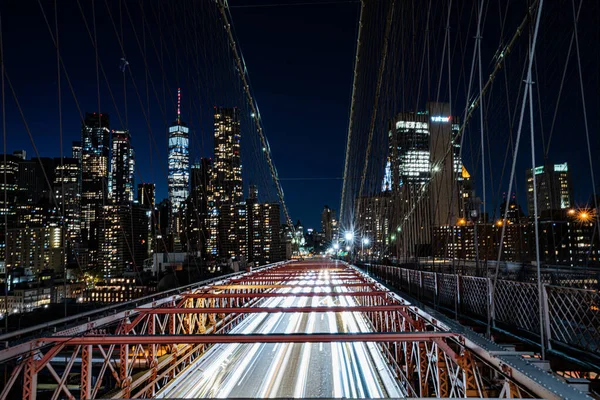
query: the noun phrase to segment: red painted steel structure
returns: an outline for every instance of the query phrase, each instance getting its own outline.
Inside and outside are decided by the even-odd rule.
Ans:
[[[197,361],[210,346],[216,343],[235,343],[366,341],[377,343],[402,389],[411,397],[525,397],[534,396],[553,398],[552,392],[512,367],[496,363],[483,349],[414,306],[388,291],[385,287],[345,263],[322,261],[278,264],[207,285],[132,309],[12,346],[0,352],[0,363],[12,362],[15,368],[0,395],[0,400],[18,395],[25,400],[35,399],[39,381],[54,384],[54,398],[61,396],[71,399],[114,398],[150,398],[181,373],[185,367]],[[266,312],[360,312],[366,319],[373,333],[233,335],[227,333],[248,315]],[[310,307],[260,307],[266,298],[281,296],[295,296],[352,297],[356,306]],[[281,293],[281,290],[306,290],[315,288],[333,290],[343,288],[342,292]],[[71,376],[78,377],[79,388],[76,392],[66,381]],[[329,280],[315,280],[318,272],[327,272]]]

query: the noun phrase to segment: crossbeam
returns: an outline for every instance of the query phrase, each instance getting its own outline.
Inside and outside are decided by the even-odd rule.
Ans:
[[[336,286],[338,286],[334,284],[326,285],[316,285],[300,284],[296,285],[288,284],[233,284],[229,285],[214,285],[210,287],[213,289],[270,289],[301,288],[305,287],[312,288],[322,288]],[[377,285],[374,283],[349,283],[342,286],[347,287],[374,287]]]
[[[398,305],[362,306],[315,306],[293,307],[210,307],[188,308],[138,308],[134,311],[141,312],[148,314],[189,314],[244,313],[252,314],[259,313],[307,313],[316,312],[320,313],[327,312],[381,312],[398,311],[406,308],[409,306]]]
[[[253,298],[291,297],[366,297],[385,296],[390,292],[382,291],[363,291],[359,292],[325,292],[291,293],[274,292],[260,293],[184,293],[180,296],[187,298]]]
[[[169,344],[206,344],[229,343],[318,343],[345,342],[428,342],[444,338],[459,338],[457,334],[449,332],[396,332],[392,333],[328,333],[306,334],[247,334],[167,335],[144,335],[140,336],[130,335],[92,336],[74,337],[54,336],[40,339],[41,342],[49,343],[66,343],[73,346],[86,345],[95,345],[106,342],[114,345],[137,344],[145,345],[150,344],[164,345]]]

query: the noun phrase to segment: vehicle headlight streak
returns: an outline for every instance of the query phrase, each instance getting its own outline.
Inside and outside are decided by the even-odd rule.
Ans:
[[[194,364],[158,393],[157,397],[324,397],[403,397],[377,346],[372,343],[337,343],[303,344],[281,343],[272,344],[258,343],[249,345],[235,344],[220,344],[214,346]],[[359,312],[328,313],[281,313],[248,315],[231,333],[302,333],[370,332],[369,326]],[[280,289],[277,291],[291,296],[269,298],[261,301],[261,307],[292,307],[309,305],[344,306],[357,305],[353,297],[333,297],[334,292],[348,292],[341,281],[327,271],[321,271],[317,274],[308,274],[287,283],[293,285],[315,285]],[[295,297],[294,294],[312,292],[323,294],[316,297]],[[329,376],[322,381],[318,378],[319,370]],[[387,379],[377,379],[385,375]]]

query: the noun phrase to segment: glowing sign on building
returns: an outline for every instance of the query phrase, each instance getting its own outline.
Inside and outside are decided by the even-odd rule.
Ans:
[[[431,119],[432,122],[448,122],[452,119],[451,118],[450,116],[443,117],[445,116],[432,116]]]

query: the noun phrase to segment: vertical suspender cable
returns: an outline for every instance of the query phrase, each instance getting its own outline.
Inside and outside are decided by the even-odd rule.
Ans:
[[[537,190],[536,175],[532,173],[533,183],[534,213],[535,247],[537,277],[539,316],[540,332],[541,357],[545,360],[544,320],[543,317],[543,303],[541,275],[539,240],[538,211]],[[533,106],[532,85],[531,76],[527,83],[527,91],[529,95],[530,123],[531,143],[531,150],[532,170],[535,170],[536,165],[535,156],[534,122]]]
[[[5,333],[8,333],[8,317],[9,313],[8,306],[8,271],[6,267],[6,257],[8,225],[7,180],[7,142],[6,121],[5,98],[5,67],[3,47],[3,42],[1,16],[0,14],[0,58],[1,80],[2,113],[3,145],[4,154],[3,157],[4,166],[3,164],[4,200],[3,208],[4,218],[4,251],[5,273],[5,278],[4,293],[5,297],[4,301],[5,315]]]
[[[362,173],[359,190],[357,194],[358,199],[362,196],[368,170],[369,160],[372,144],[372,140],[375,128],[377,118],[381,88],[383,84],[383,77],[385,70],[389,45],[389,35],[391,30],[394,14],[395,0],[392,0],[388,12],[382,51],[377,79],[375,96],[369,131],[365,157],[365,162]],[[356,214],[358,214],[358,203],[357,201]],[[348,228],[353,228],[353,224],[352,222]]]
[[[57,12],[57,0],[55,0],[54,5],[55,32],[56,44],[57,70],[57,93],[58,107],[59,129],[60,162],[61,170],[60,176],[61,182],[61,205],[62,213],[61,236],[61,245],[63,254],[60,256],[63,264],[63,287],[64,317],[66,318],[68,313],[67,308],[67,280],[66,251],[66,230],[65,199],[64,176],[64,165],[63,142],[62,109],[61,82],[60,50],[59,43],[58,21]],[[54,189],[48,188],[52,191]]]
[[[492,320],[495,310],[495,293],[501,257],[503,249],[503,242],[506,230],[506,221],[503,219],[502,229],[495,272],[492,280],[491,291],[491,300],[488,302],[489,308],[486,334],[490,337]],[[529,94],[528,90],[524,90],[523,97],[514,151],[508,193],[512,193],[512,188],[514,180],[517,159],[524,115],[527,98]],[[534,56],[542,9],[544,0],[540,0],[538,8],[532,43],[529,52],[529,56],[526,82],[530,82],[532,78],[532,69]],[[504,216],[507,215],[510,202],[506,200]],[[538,272],[540,267],[538,262]]]
[[[592,190],[595,210],[594,214],[596,219],[596,226],[598,230],[599,237],[600,239],[600,218],[598,215],[598,206],[596,184],[593,166],[592,154],[590,142],[588,122],[584,88],[580,54],[580,50],[578,38],[578,33],[577,18],[578,14],[575,9],[575,1],[573,0],[572,1],[574,24],[574,30],[575,46],[577,58],[577,62],[582,103],[587,149],[589,163],[591,176]],[[593,238],[590,243],[590,252],[591,254],[593,243]]]
[[[345,159],[341,197],[339,216],[339,227],[344,226],[345,211],[344,213],[346,192],[348,184],[349,163],[351,156],[351,145],[353,124],[355,111],[357,86],[361,46],[361,37],[362,33],[365,4],[364,0],[362,0],[361,5],[358,28],[356,52],[355,57],[353,83],[352,88],[350,112],[347,138]]]
[[[485,219],[486,211],[486,180],[485,157],[484,123],[483,108],[483,102],[484,100],[482,90],[483,90],[482,81],[481,43],[481,19],[483,12],[485,0],[481,0],[478,18],[477,33],[476,39],[478,60],[479,80],[479,92],[480,104],[479,108],[480,114],[480,127],[481,149],[482,173],[482,214]]]

